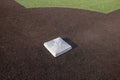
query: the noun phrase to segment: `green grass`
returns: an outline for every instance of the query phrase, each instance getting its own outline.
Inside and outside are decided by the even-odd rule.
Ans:
[[[72,8],[83,9],[93,11],[104,13],[109,13],[116,10],[120,9],[120,0],[15,0],[22,5],[27,8],[44,8],[53,7],[68,8]]]

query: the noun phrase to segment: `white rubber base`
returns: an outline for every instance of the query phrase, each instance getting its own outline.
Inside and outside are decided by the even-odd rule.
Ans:
[[[45,48],[55,57],[56,57],[72,49],[73,48],[60,37],[57,38],[44,43]]]

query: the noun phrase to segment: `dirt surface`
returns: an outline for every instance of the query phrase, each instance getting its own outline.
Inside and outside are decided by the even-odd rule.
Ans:
[[[93,12],[83,10],[71,9],[65,9],[55,8],[43,9],[45,8],[39,9],[26,9],[18,4],[13,0],[1,0],[0,3],[0,80],[120,80],[120,10],[114,12],[109,14],[104,14]],[[44,42],[52,39],[58,37],[59,35],[69,42],[70,41],[72,41],[71,45],[73,46],[75,45],[74,49],[63,55],[56,58],[55,58],[44,48],[43,44]]]

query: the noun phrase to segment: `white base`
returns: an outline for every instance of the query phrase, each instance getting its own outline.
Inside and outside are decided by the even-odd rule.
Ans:
[[[72,49],[73,48],[60,37],[57,38],[44,43],[45,48],[48,49],[49,52],[55,57],[56,57]]]

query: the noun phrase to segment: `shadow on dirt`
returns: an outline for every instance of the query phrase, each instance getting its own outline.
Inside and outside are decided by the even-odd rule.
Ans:
[[[72,41],[68,38],[63,38],[64,42],[65,41],[70,45],[71,45],[73,49],[77,48],[79,46],[77,44]]]

